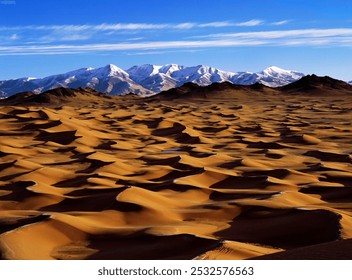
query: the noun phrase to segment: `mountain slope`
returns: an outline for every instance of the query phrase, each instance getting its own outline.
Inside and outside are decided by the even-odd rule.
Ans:
[[[209,85],[215,82],[230,82],[234,84],[247,85],[258,83],[258,82],[271,87],[275,87],[282,86],[302,78],[304,74],[299,72],[281,69],[275,66],[270,67],[258,73],[244,72],[226,72],[213,67],[201,65],[189,67],[180,66],[176,64],[172,64],[163,66],[147,65],[135,66],[127,70],[132,80],[146,88],[154,92],[158,92],[176,87],[191,82],[203,86]]]
[[[224,98],[228,100],[250,100],[248,99],[259,100],[264,99],[269,100],[288,95],[299,95],[307,98],[317,96],[352,96],[352,85],[340,80],[334,79],[328,76],[322,77],[314,75],[307,75],[299,80],[285,86],[272,88],[261,83],[246,85],[238,85],[227,81],[218,83],[217,81],[206,86],[201,86],[195,83],[188,82],[178,87],[174,87],[154,95],[148,96],[142,100],[150,102],[154,101],[158,102],[168,100],[193,100],[206,99],[215,101]],[[90,88],[80,88],[76,89],[60,87],[46,91],[41,94],[37,94],[28,91],[15,94],[5,99],[0,100],[0,104],[5,105],[14,105],[45,104],[45,106],[57,106],[60,104],[98,104],[106,102],[113,102],[118,100],[141,100],[141,97],[133,94],[122,96],[123,99],[119,99],[121,96],[113,97],[108,94],[103,93]]]
[[[207,86],[200,86],[194,83],[186,83],[179,87],[170,89],[148,98],[147,100],[154,101],[168,100],[181,99],[206,99],[231,98],[239,99],[243,98],[247,99],[271,95],[275,95],[279,92],[276,88],[272,88],[258,83],[251,85],[240,85],[234,84],[230,82],[223,82],[219,83],[215,82]]]
[[[170,64],[162,66],[158,66],[147,64],[132,67],[125,71],[114,65],[110,64],[106,66],[97,69],[91,68],[84,68],[62,74],[54,75],[43,78],[24,78],[4,81],[0,81],[0,97],[7,97],[19,92],[24,92],[28,91],[36,93],[41,93],[51,89],[62,87],[71,88],[88,87],[112,95],[121,95],[132,93],[139,95],[149,95],[177,87],[189,82],[197,84],[201,86],[206,86],[216,82],[230,82],[234,84],[247,85],[259,83],[272,87],[282,86],[297,80],[305,75],[299,72],[284,70],[274,66],[268,68],[258,73],[244,72],[226,72],[213,67],[201,65],[189,67],[182,66],[175,64]]]
[[[261,83],[257,83],[249,85],[240,85],[227,82],[217,83],[213,83],[207,86],[202,86],[192,83],[187,83],[179,87],[168,90],[149,98],[149,100],[157,101],[160,100],[187,99],[206,99],[229,98],[244,98],[246,99],[251,98],[264,97],[270,99],[271,97],[278,96],[285,94],[304,95],[308,97],[311,96],[326,96],[345,95],[352,96],[352,85],[340,80],[335,79],[327,76],[321,77],[314,75],[307,75],[296,81],[285,86],[272,88]]]
[[[295,71],[282,69],[275,66],[272,66],[258,73],[258,77],[256,81],[268,86],[273,87],[283,86],[298,80],[305,76],[303,75],[305,74]]]
[[[24,105],[45,104],[45,106],[73,103],[73,104],[92,103],[97,103],[101,101],[111,100],[113,97],[90,88],[80,88],[76,89],[60,87],[46,91],[41,94],[36,94],[32,92],[23,92],[15,94],[5,99],[0,100],[0,104],[15,106],[19,105],[23,106]]]
[[[352,94],[352,85],[346,82],[332,78],[328,76],[321,77],[314,75],[309,75],[305,76],[299,80],[287,85],[280,88],[281,91],[288,93],[305,93],[326,94],[342,94],[346,93],[348,94]]]
[[[4,92],[9,96],[18,92],[30,91],[36,93],[41,93],[51,89],[62,87],[72,88],[87,87],[112,95],[116,95],[127,94],[131,92],[139,95],[150,94],[151,92],[147,90],[129,78],[128,73],[114,65],[110,64],[106,66],[97,69],[91,68],[84,68],[62,74],[49,76],[41,79],[29,78],[23,78],[21,79],[4,81],[0,82],[0,90]]]

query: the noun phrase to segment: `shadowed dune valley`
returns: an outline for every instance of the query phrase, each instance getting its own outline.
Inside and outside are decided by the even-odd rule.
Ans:
[[[298,81],[279,88],[272,88],[259,84],[240,86],[225,82],[203,87],[189,83],[150,97],[140,97],[135,95],[111,96],[86,88],[72,89],[58,88],[38,95],[30,92],[20,93],[0,101],[0,258],[4,260],[40,260],[117,259],[134,260],[195,259],[199,260],[288,259],[352,259],[352,86],[325,77],[307,76]]]

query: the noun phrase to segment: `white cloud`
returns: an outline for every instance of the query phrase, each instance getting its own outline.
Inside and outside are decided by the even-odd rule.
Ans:
[[[76,53],[109,51],[134,50],[153,50],[193,48],[218,47],[259,45],[265,43],[261,41],[251,40],[235,40],[224,39],[220,40],[190,41],[162,41],[152,42],[130,43],[104,44],[67,45],[43,45],[21,46],[6,46],[0,47],[0,55],[11,54],[13,55],[18,53],[35,54],[46,54],[65,53],[69,52]]]
[[[187,22],[179,23],[164,23],[160,24],[144,23],[122,23],[110,24],[106,23],[94,25],[38,25],[16,26],[0,26],[0,31],[22,30],[63,31],[75,32],[91,30],[92,31],[110,31],[133,30],[147,30],[170,29],[181,29],[204,28],[211,27],[216,28],[232,26],[255,26],[264,24],[264,21],[256,19],[253,19],[248,21],[236,23],[237,22],[222,21],[218,22],[198,23]]]
[[[244,21],[246,22],[237,23],[236,26],[244,26],[249,27],[263,25],[264,23],[264,21],[256,19],[252,19],[254,20]]]
[[[197,25],[200,27],[220,27],[218,28],[222,27],[226,27],[233,26],[237,25],[228,21],[222,21],[220,22],[214,22],[204,23]]]
[[[192,23],[186,22],[188,23],[183,23],[172,25],[168,25],[167,28],[178,29],[191,29],[197,27],[199,27],[199,25],[194,23]]]
[[[287,24],[292,21],[290,20],[283,20],[281,21],[273,22],[270,24],[278,26]]]
[[[342,28],[338,29],[304,29],[271,31],[247,32],[213,34],[206,37],[190,40],[151,41],[147,41],[105,44],[58,44],[54,45],[42,44],[8,45],[0,47],[0,55],[58,54],[77,53],[83,53],[125,51],[139,51],[139,53],[155,51],[156,52],[171,50],[183,51],[185,48],[190,49],[219,48],[225,47],[264,46],[288,46],[292,47],[297,46],[320,46],[324,47],[335,46],[352,46],[352,28]]]
[[[127,41],[140,41],[146,38],[144,37],[132,37],[134,38],[129,38],[125,40]]]
[[[20,33],[23,44],[29,41],[36,41],[39,43],[50,43],[66,41],[87,41],[96,38],[110,40],[113,35],[120,38],[129,33],[129,35],[138,33],[141,34],[145,31],[159,31],[159,33],[166,32],[173,30],[196,30],[214,28],[250,26],[262,25],[263,21],[257,20],[250,20],[250,21],[235,23],[237,22],[222,21],[199,23],[189,22],[173,23],[163,23],[159,24],[149,23],[119,23],[111,24],[105,23],[93,25],[86,24],[82,25],[37,25],[15,26],[0,26],[0,31],[6,40],[15,40],[18,32]],[[133,37],[139,37],[137,34]],[[154,34],[159,34],[155,32]]]
[[[290,37],[325,37],[352,36],[352,29],[348,28],[338,28],[336,29],[298,29],[292,30],[264,31],[248,32],[226,33],[211,34],[197,38],[259,38],[270,39]]]

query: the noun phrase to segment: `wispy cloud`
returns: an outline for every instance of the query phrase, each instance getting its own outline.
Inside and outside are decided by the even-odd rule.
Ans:
[[[109,41],[97,40],[97,38],[92,39],[92,34],[86,30],[84,26],[67,26],[63,29],[53,29],[51,33],[26,41],[22,39],[23,33],[11,31],[1,37],[6,43],[0,44],[0,55],[43,55],[66,54],[91,53],[106,53],[120,51],[132,51],[136,53],[171,51],[183,51],[185,48],[194,50],[208,48],[214,48],[254,46],[287,46],[291,47],[300,46],[322,46],[326,47],[335,46],[352,46],[352,28],[316,29],[299,29],[221,33],[216,33],[193,37],[185,39],[176,39],[172,36],[168,36],[166,40],[160,40],[160,36],[154,37],[144,36],[144,33],[130,38],[126,37],[121,37],[117,43],[114,37]],[[256,20],[240,23],[226,22],[228,21],[198,24],[198,28],[204,28],[208,26],[217,27],[224,27],[241,24],[254,25],[264,24],[263,21]],[[97,30],[110,32],[114,28],[121,28],[114,25],[96,25]],[[179,29],[186,29],[193,28],[197,24],[185,23],[181,23],[173,27]],[[151,28],[155,25],[136,25],[128,25],[128,28]],[[65,32],[71,28],[76,32]],[[35,28],[44,28],[42,25]],[[162,24],[157,26],[162,29]],[[283,22],[277,25],[285,24]],[[100,34],[105,32],[96,32]]]
[[[132,56],[153,55],[160,55],[174,53],[192,53],[199,52],[204,50],[206,49],[183,49],[181,50],[172,50],[154,51],[141,51],[131,52],[127,53],[127,55]]]
[[[220,21],[215,22],[197,23],[193,22],[171,23],[154,24],[150,23],[117,23],[111,24],[105,23],[94,25],[84,24],[86,25],[37,25],[15,26],[0,26],[0,31],[32,30],[41,31],[39,30],[56,31],[65,31],[76,32],[89,30],[94,31],[110,31],[133,30],[147,30],[170,29],[182,29],[203,28],[207,28],[209,27],[216,28],[234,26],[239,26],[248,27],[260,25],[264,24],[264,21],[256,19],[253,19],[248,21],[242,22]]]
[[[216,38],[261,38],[270,39],[290,37],[301,37],[310,38],[325,37],[329,37],[352,36],[352,28],[336,28],[334,29],[305,29],[283,30],[266,31],[248,32],[226,33],[211,34],[201,37]]]
[[[273,31],[247,32],[224,34],[217,34],[210,38],[204,38],[201,40],[173,40],[169,41],[137,42],[106,44],[82,44],[76,45],[72,44],[46,45],[35,44],[31,45],[18,45],[4,46],[0,47],[0,55],[29,55],[48,54],[46,55],[56,54],[104,52],[125,51],[141,51],[139,52],[151,51],[158,52],[166,50],[174,50],[178,49],[181,51],[186,48],[191,49],[213,48],[255,46],[343,46],[352,46],[352,29],[343,28],[345,29],[309,29],[295,30]]]
[[[1,35],[10,40],[10,36],[20,34],[22,43],[31,42],[45,43],[64,42],[90,41],[109,42],[113,37],[121,39],[123,36],[133,35],[135,37],[145,36],[144,32],[148,31],[149,36],[156,36],[173,30],[179,32],[192,30],[193,32],[202,31],[207,31],[229,27],[234,27],[247,29],[247,28],[264,24],[264,21],[256,19],[242,22],[228,21],[214,21],[198,23],[194,22],[164,23],[106,23],[91,25],[92,24],[74,25],[35,25],[13,26],[0,26],[0,31]],[[0,45],[6,43],[3,40]],[[129,38],[123,38],[125,40]]]
[[[288,24],[288,23],[292,21],[290,20],[284,20],[280,21],[273,22],[270,24],[277,26]]]
[[[262,25],[264,24],[264,21],[256,19],[252,19],[254,20],[244,21],[246,22],[237,23],[236,26],[243,26],[250,27]]]
[[[140,41],[145,39],[145,37],[132,37],[134,38],[129,38],[125,40],[127,41]]]
[[[174,30],[179,31],[193,30],[195,32],[198,30],[218,29],[228,27],[247,27],[259,25],[264,22],[256,19],[243,22],[224,21],[206,22],[201,23],[191,22],[169,23],[105,23],[93,25],[89,24],[77,25],[35,25],[13,26],[0,26],[0,31],[5,38],[13,34],[21,34],[21,38],[23,42],[30,41],[44,42],[48,43],[64,41],[70,42],[77,41],[81,41],[93,39],[105,39],[110,40],[113,35],[120,35],[143,34],[143,32],[148,31],[154,32],[153,35],[160,34]],[[135,35],[134,37],[139,37],[139,35]]]
[[[104,44],[67,45],[52,45],[18,46],[6,46],[0,47],[0,55],[7,55],[30,54],[36,55],[37,54],[51,54],[74,53],[101,52],[135,50],[153,50],[174,49],[195,48],[222,47],[247,46],[252,46],[264,44],[264,41],[250,40],[230,40],[225,39],[221,40],[188,41],[160,41],[152,42],[130,43]]]
[[[234,26],[235,23],[228,21],[220,21],[216,22],[212,22],[199,24],[199,27],[205,28],[208,27],[218,27],[216,28],[227,27]]]

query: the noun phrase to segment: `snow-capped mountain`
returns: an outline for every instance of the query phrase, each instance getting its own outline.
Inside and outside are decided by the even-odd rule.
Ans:
[[[215,68],[202,65],[186,67],[173,64],[162,66],[148,65],[135,66],[127,70],[130,75],[131,79],[148,89],[155,92],[158,92],[172,88],[176,86],[180,86],[187,82],[191,82],[203,86],[205,86],[215,82],[223,82],[227,81],[235,84],[246,85],[254,84],[258,82],[271,87],[276,87],[285,85],[300,79],[304,76],[304,74],[296,71],[285,70],[275,66],[270,67],[258,73],[244,72],[226,72]]]
[[[248,85],[253,84],[258,82],[271,87],[276,87],[285,85],[300,79],[304,74],[299,72],[286,70],[273,66],[257,73],[245,72],[226,72],[216,68],[202,65],[187,67],[175,64],[170,64],[162,66],[147,64],[132,67],[125,71],[114,65],[110,64],[100,68],[84,68],[62,74],[54,75],[43,78],[23,78],[11,80],[0,81],[0,97],[10,96],[19,92],[30,91],[36,93],[40,93],[50,89],[61,87],[68,87],[72,88],[87,87],[113,95],[121,95],[131,93],[142,95],[149,95],[180,86],[188,82],[195,83],[199,85],[204,86],[217,82],[223,82],[227,81],[235,84]]]
[[[129,74],[115,65],[110,64],[106,66],[97,69],[91,68],[84,68],[62,74],[49,76],[41,79],[31,78],[23,78],[14,80],[0,81],[0,90],[8,96],[20,92],[27,91],[31,91],[35,93],[40,93],[52,89],[60,87],[68,87],[72,88],[85,87],[93,88],[99,91],[107,93],[111,95],[118,95],[127,94],[131,92],[141,95],[152,93],[129,78]]]
[[[134,66],[126,71],[129,75],[132,80],[141,85],[145,88],[149,90],[157,93],[177,86],[177,80],[171,77],[172,70],[169,72],[161,66],[157,66],[148,64],[145,64],[140,66]]]
[[[283,86],[298,80],[304,76],[305,74],[295,71],[289,70],[285,70],[275,66],[271,66],[262,71],[257,73],[245,72],[240,72],[235,75],[231,82],[236,84],[247,85],[253,84],[258,82],[270,87],[276,87]]]
[[[258,77],[257,82],[261,82],[263,84],[268,86],[273,87],[283,86],[298,80],[302,78],[305,74],[295,71],[289,70],[285,70],[275,66],[273,66],[266,69],[261,72],[257,73]]]
[[[158,66],[147,64],[139,66],[134,66],[126,71],[130,74],[130,78],[144,87],[154,92],[158,92],[183,85],[188,82],[195,83],[202,86],[208,85],[214,82],[220,82],[229,81],[234,74],[235,73],[221,71],[215,68],[202,65],[189,67],[179,66],[181,65],[171,64],[163,66]]]

